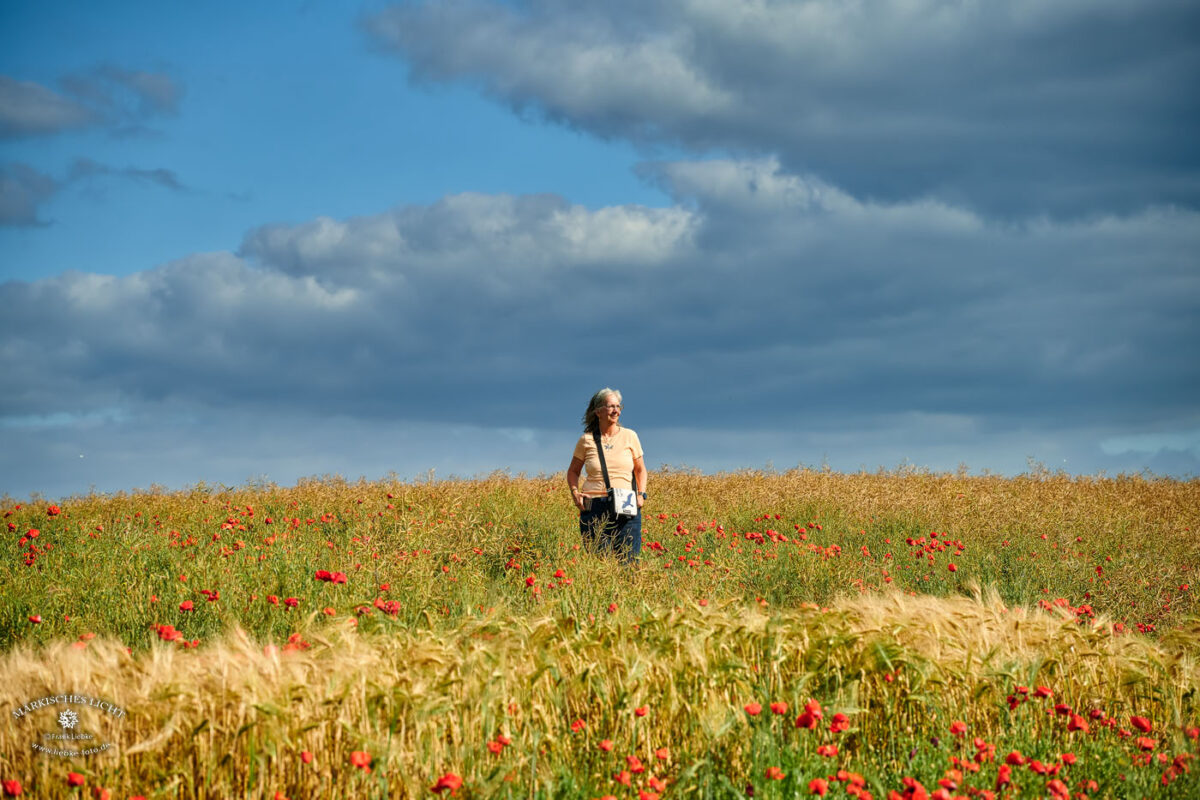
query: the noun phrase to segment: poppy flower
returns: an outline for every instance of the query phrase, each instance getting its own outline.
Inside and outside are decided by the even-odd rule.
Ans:
[[[299,602],[298,598],[293,597],[289,597],[284,600],[284,605],[290,608],[294,608],[298,607]]]
[[[455,796],[458,789],[462,786],[463,782],[462,778],[453,772],[448,772],[441,776],[438,780],[431,788],[431,791],[438,793],[449,790],[451,796]]]
[[[634,709],[634,712],[637,717],[645,717],[648,713],[649,710],[647,706],[642,706]]]
[[[762,706],[758,703],[752,702],[745,705],[744,709],[747,714],[751,716],[756,716],[760,714],[762,710]]]
[[[775,780],[783,780],[786,776],[786,775],[781,768],[775,766],[771,766],[766,769],[765,775],[768,779]]]
[[[69,772],[67,776],[67,783],[71,786],[82,786],[86,780],[82,774],[73,772]]]
[[[1152,730],[1152,724],[1147,718],[1139,716],[1131,716],[1130,721],[1131,725],[1138,730],[1144,733],[1150,733]]]
[[[834,733],[838,733],[846,731],[849,727],[849,719],[845,714],[838,712],[833,717],[830,724],[830,731]]]
[[[268,603],[278,606],[279,604],[279,598],[275,595],[267,595],[266,599]]]
[[[613,602],[615,603],[610,603],[607,609],[608,613],[615,613],[618,609],[617,603]]]
[[[670,752],[668,748],[663,747],[656,750],[655,753],[656,758],[663,761],[669,760],[670,756]]]
[[[353,751],[350,755],[350,762],[352,766],[361,768],[365,771],[370,771],[371,767],[372,758],[369,752],[363,751]]]
[[[61,512],[61,508],[56,505],[51,505],[47,508],[46,512],[48,516],[58,516]]]
[[[7,797],[17,797],[21,795],[23,791],[22,785],[19,781],[14,779],[15,780],[4,780],[2,785],[4,794]]]
[[[829,786],[827,781],[822,778],[815,778],[809,782],[808,789],[810,793],[819,796],[824,796],[827,794]]]
[[[42,621],[42,617],[36,614],[34,615],[29,615],[28,618],[29,622],[36,624],[40,624]]]
[[[788,703],[781,701],[770,703],[770,710],[777,715],[782,715],[787,713],[788,709]]]
[[[817,751],[818,755],[826,757],[835,757],[838,752],[838,747],[833,744],[827,744],[818,746]]]
[[[312,752],[308,751],[302,751],[300,755],[301,759],[303,763],[308,764],[312,762],[314,757]]]
[[[667,786],[667,781],[651,776],[647,778],[647,784],[656,792],[662,792],[666,790]]]
[[[622,770],[619,772],[614,774],[613,779],[617,782],[627,787],[632,787],[632,780],[631,773],[627,770]]]
[[[189,600],[184,600],[179,606],[179,611],[190,611],[194,610],[194,606],[193,602]]]
[[[597,746],[603,751],[608,752],[612,750],[614,746],[613,740],[606,739],[599,742]]]
[[[965,733],[967,729],[966,723],[961,721],[953,721],[950,726],[950,731],[952,735],[961,735]]]
[[[581,719],[576,719],[571,725],[571,730],[577,733],[582,730],[586,727],[586,723]]]
[[[97,800],[111,800],[112,795],[110,789],[99,787],[95,787],[93,790],[93,797]]]

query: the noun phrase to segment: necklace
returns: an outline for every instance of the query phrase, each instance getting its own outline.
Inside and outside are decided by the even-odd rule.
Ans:
[[[614,447],[612,440],[615,436],[617,432],[616,426],[615,426],[610,434],[601,434],[603,448],[607,451],[612,451]]]

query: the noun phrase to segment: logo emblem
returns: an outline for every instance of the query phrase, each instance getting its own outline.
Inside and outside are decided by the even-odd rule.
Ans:
[[[70,709],[61,711],[58,717],[58,721],[63,730],[76,728],[78,723],[78,714]]]

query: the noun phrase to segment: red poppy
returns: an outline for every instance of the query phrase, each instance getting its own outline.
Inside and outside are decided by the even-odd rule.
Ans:
[[[608,752],[612,750],[614,746],[613,740],[606,739],[599,742],[597,746],[602,750]]]
[[[106,788],[96,787],[93,790],[93,797],[97,800],[111,800],[111,790]]]
[[[82,774],[73,772],[69,772],[67,776],[67,783],[71,786],[82,786],[86,780]]]
[[[19,781],[14,779],[15,780],[3,780],[3,790],[6,797],[16,797],[21,795],[23,791],[22,785]]]
[[[635,774],[639,774],[645,772],[645,767],[637,756],[633,755],[628,755],[626,759],[630,772]]]
[[[1131,716],[1130,721],[1131,725],[1138,730],[1144,733],[1150,733],[1152,730],[1152,725],[1149,719],[1139,716]]]
[[[770,703],[770,708],[773,713],[779,715],[787,714],[788,708],[788,703],[781,701]]]
[[[189,600],[184,600],[179,606],[179,611],[190,611],[194,610],[194,606],[193,602]]]
[[[453,772],[448,772],[441,776],[438,780],[431,788],[431,791],[439,793],[444,791],[449,790],[451,796],[455,796],[458,789],[462,786],[463,782],[462,778]]]
[[[834,733],[838,733],[846,731],[849,727],[849,719],[845,714],[838,712],[832,718],[830,726],[830,731]]]
[[[289,597],[284,600],[284,605],[290,608],[294,608],[298,607],[299,602],[298,598],[293,597]]]
[[[966,723],[961,721],[953,721],[950,726],[950,731],[952,735],[961,735],[965,733],[967,729]]]
[[[29,622],[36,624],[40,624],[42,621],[42,617],[36,614],[34,615],[29,615],[28,618]]]
[[[627,770],[622,770],[619,772],[614,774],[613,779],[617,782],[627,787],[632,787],[632,780],[631,773]]]
[[[664,761],[669,760],[670,756],[670,752],[668,748],[663,747],[656,750],[655,753],[656,758]]]
[[[745,705],[744,709],[747,714],[751,716],[756,716],[760,714],[762,710],[762,706],[758,703],[752,702]]]
[[[61,508],[56,505],[51,505],[47,508],[46,512],[48,516],[58,516],[61,512]]]
[[[768,779],[775,780],[783,780],[786,776],[786,775],[781,768],[775,766],[771,766],[766,769],[765,775]]]
[[[586,723],[581,719],[576,719],[571,725],[571,730],[577,733],[582,730],[586,727]]]
[[[823,797],[827,794],[829,786],[827,781],[822,778],[815,778],[809,782],[808,787],[809,792],[812,794]]]
[[[642,706],[634,709],[634,712],[637,717],[645,717],[648,713],[649,710],[647,706]]]
[[[308,764],[312,762],[314,757],[312,752],[308,751],[302,751],[300,755],[301,759],[303,763]]]
[[[371,767],[372,758],[369,752],[363,751],[353,751],[350,755],[350,762],[352,766],[361,768],[365,771],[370,771]]]

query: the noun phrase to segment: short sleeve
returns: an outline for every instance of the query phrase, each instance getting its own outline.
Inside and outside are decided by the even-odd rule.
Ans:
[[[586,433],[578,439],[574,449],[573,456],[581,461],[586,461]]]
[[[631,443],[634,460],[640,459],[644,457],[642,446],[639,438],[635,431],[630,431],[632,441]]]

